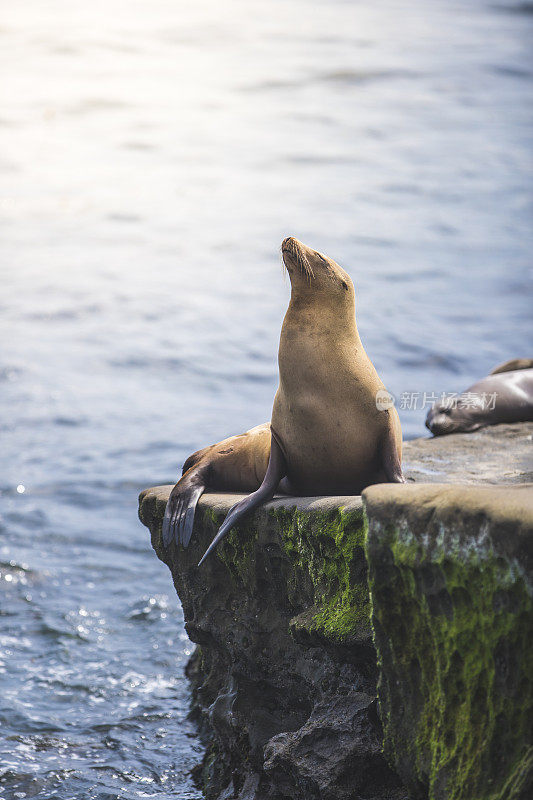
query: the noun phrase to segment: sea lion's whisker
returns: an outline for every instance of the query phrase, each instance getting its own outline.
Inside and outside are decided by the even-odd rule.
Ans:
[[[309,283],[315,277],[310,263],[306,255],[299,249],[295,252],[297,264],[300,270],[309,280]]]

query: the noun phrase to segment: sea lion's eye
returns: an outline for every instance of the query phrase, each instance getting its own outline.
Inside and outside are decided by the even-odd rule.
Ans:
[[[348,286],[345,281],[342,281],[342,285],[345,290],[348,290]]]
[[[319,253],[317,251],[316,255],[326,264],[328,263],[326,259]]]

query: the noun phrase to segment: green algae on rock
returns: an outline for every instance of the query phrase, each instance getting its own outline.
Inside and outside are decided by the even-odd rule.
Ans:
[[[386,755],[416,797],[445,800],[526,800],[533,788],[533,611],[532,588],[533,544],[533,486],[510,487],[400,486],[381,485],[368,488],[363,495],[369,522],[367,549],[373,625],[380,673],[378,691]]]
[[[407,793],[383,756],[381,727],[376,711],[376,668],[369,621],[369,601],[364,550],[365,527],[361,498],[279,498],[256,510],[249,520],[231,532],[214,554],[198,569],[196,564],[237,496],[206,493],[199,502],[192,541],[188,549],[161,546],[161,521],[170,486],[145,491],[140,498],[140,519],[150,528],[154,549],[170,568],[182,604],[188,634],[199,646],[188,666],[195,712],[208,739],[208,750],[196,774],[208,798],[231,797],[253,800],[334,800],[368,797],[377,800],[407,800]]]
[[[279,498],[265,505],[229,536],[199,570],[196,566],[232,504],[243,496],[206,494],[199,502],[192,540],[188,550],[161,547],[161,523],[171,486],[157,487],[141,493],[139,515],[150,531],[155,552],[169,567],[183,607],[188,635],[198,646],[186,669],[193,688],[193,708],[209,747],[196,773],[208,798],[250,800],[407,800],[407,796],[435,800],[528,800],[532,796],[533,752],[531,745],[531,578],[532,572],[530,490],[518,486],[531,479],[532,423],[494,426],[474,433],[405,442],[404,469],[408,481],[424,481],[434,485],[376,486],[365,491],[369,528],[368,551],[378,665],[370,631],[364,520],[359,497]],[[395,768],[389,767],[382,751],[382,731],[375,700],[378,669],[386,755]],[[474,486],[436,486],[447,481],[486,485],[480,495]]]
[[[369,597],[366,575],[367,569],[364,547],[366,534],[362,504],[359,499],[351,498],[349,510],[338,506],[328,511],[303,512],[298,509],[279,509],[276,514],[282,532],[284,548],[292,563],[294,569],[288,579],[289,595],[296,599],[303,577],[307,578],[312,588],[309,609],[291,620],[291,627],[295,635],[307,634],[310,638],[340,644],[352,641],[369,642],[371,637]]]

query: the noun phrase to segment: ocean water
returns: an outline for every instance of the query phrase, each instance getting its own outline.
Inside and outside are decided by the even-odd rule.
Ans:
[[[431,394],[463,389],[501,360],[531,354],[533,3],[483,0],[253,0],[91,0],[19,0],[4,7],[0,30],[0,326],[0,799],[199,798],[188,773],[203,751],[187,715],[189,696],[182,670],[191,648],[168,571],[151,552],[148,534],[136,518],[138,492],[147,486],[173,481],[190,451],[268,419],[277,382],[276,345],[290,288],[280,266],[279,244],[289,234],[330,255],[347,269],[356,285],[358,323],[365,346],[389,389],[413,407],[399,408],[406,437],[425,434],[423,423]]]

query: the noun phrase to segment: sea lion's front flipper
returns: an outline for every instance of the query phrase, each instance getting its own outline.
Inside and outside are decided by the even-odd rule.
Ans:
[[[406,483],[402,470],[401,461],[392,427],[390,425],[383,441],[382,454],[382,466],[388,482],[393,483]]]
[[[173,489],[167,502],[162,527],[163,546],[168,547],[174,537],[176,542],[186,548],[189,544],[192,533],[196,506],[200,497],[205,489],[205,484],[199,472],[192,467],[178,482]]]
[[[286,461],[280,446],[272,435],[269,462],[264,480],[260,487],[254,492],[231,508],[217,534],[197,566],[200,566],[210,553],[218,544],[229,530],[254,509],[262,503],[272,498],[281,480],[286,474]]]

